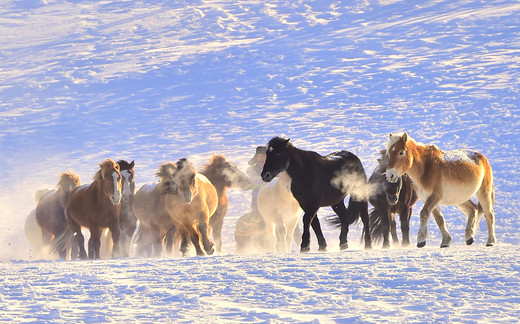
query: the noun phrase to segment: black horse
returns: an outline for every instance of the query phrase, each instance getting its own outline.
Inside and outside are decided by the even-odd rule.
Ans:
[[[409,223],[412,212],[412,206],[417,202],[418,198],[413,186],[411,179],[405,174],[394,183],[388,182],[385,176],[385,172],[388,164],[388,157],[385,150],[381,152],[381,157],[378,161],[378,165],[369,179],[369,183],[373,185],[375,189],[373,193],[369,198],[370,204],[374,207],[370,213],[370,235],[373,241],[379,242],[383,238],[383,248],[390,248],[389,233],[391,233],[394,244],[399,242],[396,229],[395,214],[399,214],[402,236],[402,246],[407,246],[410,244],[409,235]]]
[[[365,227],[365,248],[371,248],[371,241],[369,233],[368,196],[364,192],[367,187],[367,178],[363,167],[358,157],[347,151],[335,152],[324,157],[315,152],[302,150],[293,146],[288,139],[276,137],[269,141],[265,165],[261,174],[263,181],[269,182],[281,172],[286,171],[292,177],[291,190],[294,196],[304,211],[301,252],[308,252],[310,248],[310,233],[309,229],[311,225],[317,237],[320,250],[326,250],[326,243],[316,214],[319,208],[330,206],[339,217],[341,222],[340,243],[340,250],[348,248],[347,236],[350,224],[354,223],[360,216]],[[350,194],[350,198],[348,208],[345,207],[344,198]]]

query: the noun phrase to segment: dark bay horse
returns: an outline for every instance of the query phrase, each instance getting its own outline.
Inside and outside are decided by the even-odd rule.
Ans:
[[[122,256],[128,256],[130,251],[130,242],[136,228],[137,220],[132,208],[133,201],[135,194],[135,174],[134,169],[135,165],[134,161],[129,163],[125,160],[120,160],[116,163],[119,165],[122,178],[122,193],[121,208],[119,218],[119,225],[121,233],[120,240]]]
[[[292,179],[291,190],[304,212],[301,252],[308,252],[310,248],[310,233],[309,228],[311,224],[317,237],[320,250],[326,250],[326,242],[316,215],[317,211],[321,207],[331,206],[340,219],[341,223],[340,242],[340,250],[348,248],[347,236],[350,224],[354,223],[360,216],[365,227],[365,249],[371,248],[371,241],[369,233],[368,196],[368,188],[366,174],[359,158],[353,154],[347,151],[336,152],[324,157],[315,152],[302,150],[293,146],[288,139],[276,137],[269,141],[266,156],[266,161],[261,175],[264,182],[271,182],[281,171],[286,171]],[[345,197],[350,194],[349,205],[346,209],[344,202]]]
[[[387,146],[389,157],[386,178],[391,182],[396,182],[403,174],[407,174],[414,183],[419,198],[425,202],[420,213],[420,226],[417,241],[417,247],[425,247],[428,234],[427,226],[430,215],[432,213],[442,235],[441,247],[448,247],[451,242],[451,237],[447,229],[444,218],[438,205],[457,205],[468,217],[465,233],[466,244],[471,245],[474,241],[479,213],[484,213],[488,231],[487,247],[496,245],[494,205],[495,197],[492,169],[488,160],[484,155],[475,151],[462,149],[449,151],[443,151],[435,145],[426,145],[416,141],[405,132],[396,134],[390,134]],[[475,204],[471,199],[475,194],[479,203]]]
[[[214,155],[209,159],[209,163],[204,166],[200,172],[200,173],[208,178],[214,186],[217,192],[218,200],[218,204],[217,208],[209,220],[210,229],[212,233],[213,241],[216,246],[216,251],[220,254],[222,245],[222,230],[224,219],[227,213],[228,207],[228,200],[226,192],[226,189],[236,187],[243,189],[250,189],[251,183],[250,178],[234,164],[226,160],[225,155]]]
[[[43,239],[43,243],[47,245],[54,241],[54,239],[63,233],[67,226],[67,220],[65,214],[65,210],[71,193],[74,188],[80,184],[80,177],[71,171],[61,174],[56,190],[51,190],[44,193],[39,197],[35,212],[36,220],[41,229],[41,234]],[[66,257],[66,247],[57,251],[61,259]]]
[[[399,214],[402,237],[402,246],[407,246],[410,244],[409,235],[409,224],[413,205],[417,202],[418,198],[413,186],[412,182],[406,174],[402,176],[394,183],[388,182],[385,176],[388,162],[388,156],[385,149],[381,152],[381,157],[378,161],[378,165],[369,179],[369,183],[373,185],[374,190],[368,199],[373,208],[369,214],[370,220],[370,235],[373,242],[383,240],[383,248],[390,248],[389,233],[391,233],[394,244],[399,242],[396,229],[395,214]]]
[[[120,234],[119,223],[119,217],[121,205],[121,175],[119,171],[119,165],[111,159],[107,159],[99,164],[99,169],[95,175],[92,183],[76,187],[71,193],[69,199],[66,210],[66,214],[68,221],[68,226],[64,233],[57,239],[53,245],[55,250],[60,250],[66,243],[67,239],[74,235],[79,246],[79,259],[86,259],[87,255],[84,245],[84,237],[81,231],[82,226],[87,227],[90,231],[90,238],[88,244],[88,257],[91,259],[99,259],[100,238],[102,229],[108,228],[112,234],[113,248],[112,253],[112,257],[119,256],[119,238]]]

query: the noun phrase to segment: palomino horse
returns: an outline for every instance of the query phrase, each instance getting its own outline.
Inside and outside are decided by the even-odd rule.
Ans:
[[[286,170],[291,179],[291,191],[303,210],[303,230],[301,248],[301,252],[308,252],[310,248],[310,233],[309,228],[311,224],[317,237],[320,250],[326,250],[326,242],[316,215],[317,211],[321,207],[331,206],[340,219],[341,224],[340,241],[340,249],[344,251],[348,246],[347,237],[349,226],[361,217],[365,230],[365,248],[371,248],[371,240],[369,234],[369,225],[367,183],[366,174],[358,157],[347,151],[336,152],[324,157],[315,152],[302,150],[295,147],[286,139],[275,137],[269,141],[266,161],[261,175],[264,182],[269,182],[281,172]],[[346,208],[343,200],[350,193],[349,208]]]
[[[242,189],[250,189],[251,182],[248,176],[243,172],[234,164],[226,160],[225,155],[213,155],[208,162],[199,173],[208,178],[215,188],[217,192],[218,200],[218,204],[217,208],[209,220],[210,229],[212,233],[213,241],[215,243],[217,252],[221,253],[222,241],[221,236],[224,219],[227,213],[228,207],[228,201],[226,193],[226,188],[238,187]]]
[[[390,248],[389,233],[391,233],[394,244],[399,242],[396,229],[395,213],[399,213],[402,236],[402,246],[407,246],[410,244],[409,235],[409,224],[412,213],[412,207],[418,199],[410,179],[406,174],[401,177],[395,182],[388,182],[385,176],[388,162],[388,156],[385,149],[381,152],[381,157],[378,161],[378,165],[369,179],[369,183],[373,185],[375,189],[369,200],[373,208],[369,215],[370,219],[370,235],[373,242],[383,240],[383,248]]]
[[[99,164],[99,169],[95,175],[92,183],[76,187],[72,192],[69,199],[66,210],[66,215],[69,223],[66,231],[55,242],[54,248],[58,249],[64,245],[66,241],[64,239],[74,236],[79,246],[79,259],[86,259],[87,255],[84,245],[84,237],[81,231],[82,226],[87,227],[90,231],[90,238],[88,244],[88,257],[91,259],[99,259],[100,238],[102,229],[108,228],[112,234],[113,248],[112,253],[112,257],[119,256],[119,238],[120,234],[119,223],[119,217],[121,205],[121,175],[119,171],[119,165],[111,159],[107,159]]]
[[[215,188],[208,178],[197,172],[193,165],[186,159],[180,159],[176,164],[176,170],[174,176],[174,181],[170,182],[163,186],[164,204],[165,208],[182,239],[180,250],[185,256],[188,251],[188,238],[194,245],[197,255],[202,256],[206,253],[210,255],[214,253],[213,244],[208,237],[210,216],[214,214],[218,204],[218,196]],[[204,252],[200,245],[201,240],[204,248]]]
[[[36,220],[41,229],[41,234],[45,245],[49,244],[65,231],[67,227],[67,220],[65,214],[65,210],[71,193],[74,188],[80,184],[80,179],[78,175],[71,171],[70,172],[62,173],[59,180],[57,189],[45,192],[39,199],[35,212]],[[60,258],[65,258],[67,249],[63,248],[58,251]]]
[[[433,145],[425,145],[414,140],[406,133],[391,134],[387,146],[389,160],[386,175],[388,181],[394,182],[405,173],[411,178],[416,188],[419,198],[425,202],[420,213],[420,225],[417,242],[418,247],[425,247],[428,232],[427,227],[429,216],[432,213],[440,229],[442,236],[441,247],[448,247],[451,242],[451,237],[446,227],[444,218],[438,205],[457,205],[468,217],[465,233],[466,245],[473,244],[476,230],[478,213],[483,212],[487,221],[488,235],[487,246],[492,246],[496,244],[494,207],[494,196],[493,173],[489,162],[485,156],[475,151],[469,150],[462,150],[444,151]],[[475,194],[479,202],[478,206],[470,200]]]
[[[298,222],[299,217],[302,213],[299,203],[294,197],[291,191],[291,178],[286,170],[279,173],[279,179],[269,183],[261,187],[258,193],[257,199],[258,209],[264,220],[266,237],[269,245],[269,250],[274,253],[279,252],[286,253],[290,252],[293,235]]]
[[[158,183],[146,184],[141,187],[137,192],[133,201],[133,210],[139,222],[133,239],[138,247],[138,255],[142,255],[145,253],[149,256],[161,256],[163,245],[163,240],[169,231],[173,231],[174,227],[169,215],[165,209],[164,194],[170,186],[174,186],[174,178],[177,168],[175,163],[168,162],[161,165],[155,175],[159,178]],[[174,234],[167,236],[173,240],[166,243],[168,252],[171,252],[171,248],[173,243]]]

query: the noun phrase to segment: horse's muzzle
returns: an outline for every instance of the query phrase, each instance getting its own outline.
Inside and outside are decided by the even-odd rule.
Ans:
[[[390,169],[385,172],[385,173],[387,181],[391,183],[395,183],[398,181],[399,177],[397,170],[393,169]]]
[[[398,201],[398,196],[386,196],[387,202],[391,205],[396,205]]]
[[[110,198],[112,204],[115,205],[119,204],[121,201],[121,197],[123,196],[119,195],[115,196],[116,195],[111,195]]]
[[[268,172],[263,172],[261,175],[262,179],[264,182],[268,182],[272,181],[272,180],[275,176],[274,177],[274,173],[267,171]]]

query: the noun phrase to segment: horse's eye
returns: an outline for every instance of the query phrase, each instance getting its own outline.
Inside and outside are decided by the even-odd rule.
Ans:
[[[400,157],[401,156],[404,156],[405,155],[405,151],[403,150],[399,152]]]

